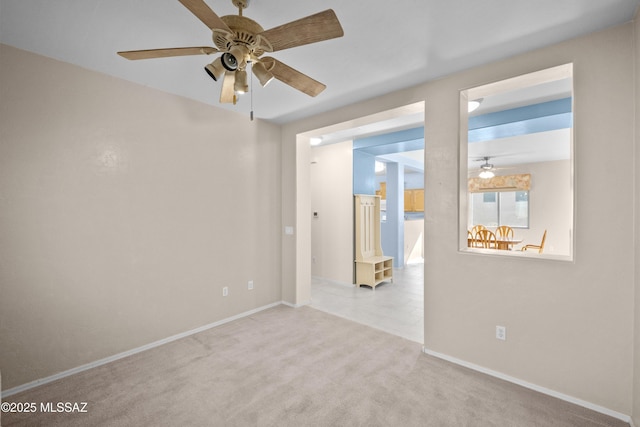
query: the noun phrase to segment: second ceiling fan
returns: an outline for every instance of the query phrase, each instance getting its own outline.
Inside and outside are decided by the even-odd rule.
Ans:
[[[325,89],[325,85],[271,57],[261,57],[266,52],[273,52],[344,36],[343,30],[334,11],[330,9],[273,28],[265,31],[257,22],[243,16],[243,10],[249,6],[249,0],[231,0],[239,10],[238,15],[230,15],[219,17],[203,0],[178,0],[212,31],[214,47],[205,46],[124,51],[117,52],[121,56],[129,60],[221,53],[214,61],[205,66],[206,73],[216,81],[222,79],[220,103],[236,103],[236,94],[248,92],[247,71],[248,65],[263,87],[274,78],[314,98]]]
[[[479,172],[478,177],[485,179],[491,178],[495,176],[495,172],[498,170],[513,169],[510,167],[497,167],[493,164],[489,163],[492,158],[499,157],[503,156],[494,156],[492,157],[488,156],[484,156],[479,158],[473,159],[478,162],[483,162],[483,164],[479,166]],[[474,174],[477,172],[470,169],[468,174]]]

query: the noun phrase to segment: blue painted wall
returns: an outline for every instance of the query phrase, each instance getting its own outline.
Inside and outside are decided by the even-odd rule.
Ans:
[[[354,194],[360,194],[375,195],[376,186],[375,163],[375,156],[359,150],[353,150],[353,188]]]
[[[375,155],[381,155],[421,149],[424,147],[424,127],[410,129],[371,137],[354,140],[353,145],[354,150],[358,150]]]
[[[469,117],[468,123],[469,127],[468,138],[469,143],[548,131],[568,128],[572,127],[572,97],[562,99],[481,115]]]
[[[398,268],[404,266],[404,176],[402,164],[397,163],[387,163],[387,177],[386,220],[381,225],[381,244],[384,255],[393,256],[393,265]]]

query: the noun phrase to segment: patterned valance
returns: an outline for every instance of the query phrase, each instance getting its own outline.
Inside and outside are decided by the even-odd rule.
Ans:
[[[517,175],[495,176],[489,179],[478,178],[478,177],[468,179],[468,190],[470,193],[485,192],[512,191],[527,191],[530,189],[531,181],[531,174],[519,174]]]

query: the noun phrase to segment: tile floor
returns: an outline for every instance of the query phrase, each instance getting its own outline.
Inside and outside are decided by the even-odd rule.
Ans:
[[[381,283],[373,290],[365,285],[359,288],[354,285],[338,283],[316,277],[312,278],[311,289],[311,307],[343,317],[420,343],[424,343],[424,306],[423,263],[406,265],[404,268],[394,269],[394,281]]]

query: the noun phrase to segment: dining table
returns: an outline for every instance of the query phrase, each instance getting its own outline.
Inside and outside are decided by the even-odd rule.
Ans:
[[[522,243],[523,239],[521,238],[501,236],[496,236],[497,249],[504,250],[509,250],[511,246],[515,245],[516,244]]]
[[[509,250],[511,246],[522,243],[523,239],[522,238],[502,236],[496,236],[496,245],[498,250]],[[481,243],[481,240],[469,237],[468,240],[468,247],[478,247],[475,243]]]

